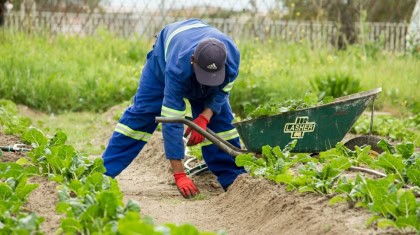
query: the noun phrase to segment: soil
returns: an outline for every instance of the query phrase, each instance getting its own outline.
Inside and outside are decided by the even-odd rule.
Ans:
[[[284,187],[264,179],[253,178],[246,174],[240,175],[225,193],[212,173],[207,172],[191,177],[201,192],[200,196],[194,199],[184,199],[177,190],[173,181],[169,161],[165,160],[162,137],[160,132],[155,132],[152,138],[132,164],[116,178],[125,197],[125,201],[132,199],[140,203],[142,215],[150,217],[158,224],[168,223],[183,224],[187,223],[195,225],[201,231],[219,232],[223,231],[229,234],[374,234],[383,233],[372,228],[366,228],[365,221],[372,216],[366,209],[350,209],[346,204],[328,205],[329,198],[313,194],[303,194],[295,192],[287,192]],[[55,206],[57,202],[57,185],[43,178],[37,177],[30,180],[40,185],[30,196],[26,208],[46,218],[41,230],[47,234],[55,234],[60,222],[60,216],[55,211]],[[4,153],[0,161],[14,162],[25,154],[21,153]],[[0,145],[19,143],[18,137],[2,135],[0,131]],[[109,128],[109,135],[97,137],[106,145],[113,128]],[[106,115],[114,116],[113,112]]]
[[[252,178],[247,174],[241,175],[229,188],[225,193],[217,182],[215,177],[209,172],[191,177],[203,195],[198,199],[190,200],[182,198],[173,183],[169,163],[164,159],[163,142],[160,133],[155,133],[152,139],[130,166],[117,177],[121,188],[125,195],[126,199],[134,199],[140,203],[142,210],[142,214],[150,216],[158,223],[174,223],[178,224],[189,223],[193,224],[201,230],[215,232],[224,231],[228,234],[373,234],[378,233],[372,228],[366,228],[365,222],[371,215],[368,211],[360,209],[349,209],[346,203],[333,206],[328,205],[329,198],[313,194],[302,194],[294,192],[287,192],[284,187],[263,179]]]

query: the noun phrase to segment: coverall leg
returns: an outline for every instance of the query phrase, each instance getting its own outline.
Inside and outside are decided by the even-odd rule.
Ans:
[[[237,177],[239,175],[246,172],[244,168],[236,166],[234,157],[231,156],[215,145],[208,141],[202,142],[202,152],[203,158],[211,172],[216,175],[219,182],[225,191],[232,184]],[[219,135],[229,142],[240,149],[240,144],[239,137],[232,123],[233,119],[232,111],[228,102],[227,102],[222,106],[221,111],[218,115],[214,114],[211,119],[207,127]],[[204,103],[191,100],[190,101],[194,120],[203,110],[204,108]]]
[[[155,76],[157,62],[149,55],[147,61],[143,69],[140,80],[140,84],[134,98],[133,105],[128,108],[120,119],[118,124],[113,133],[108,146],[103,155],[104,164],[106,169],[106,175],[114,177],[121,173],[133,160],[139,153],[150,138],[157,126],[155,122],[155,117],[160,115],[163,99],[164,85]]]

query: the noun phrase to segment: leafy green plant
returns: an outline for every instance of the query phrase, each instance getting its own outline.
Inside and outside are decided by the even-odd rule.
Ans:
[[[35,128],[21,128],[22,138],[34,148],[28,153],[29,159],[25,157],[20,159],[15,163],[0,163],[0,234],[42,234],[39,228],[44,219],[32,213],[22,212],[22,206],[30,192],[36,188],[37,184],[27,184],[27,177],[35,175],[44,175],[59,183],[59,202],[56,207],[57,211],[65,215],[61,222],[60,227],[57,233],[72,234],[126,234],[125,232],[130,230],[129,225],[136,225],[135,231],[143,231],[147,234],[212,234],[210,233],[201,233],[191,225],[175,225],[171,224],[161,225],[156,225],[149,219],[139,218],[140,207],[137,202],[130,200],[124,205],[123,195],[119,188],[116,180],[104,175],[105,170],[101,157],[93,160],[79,154],[72,145],[66,145],[67,135],[60,130],[52,137],[48,137],[41,131]],[[14,114],[4,116],[8,118],[13,118]]]
[[[6,134],[12,134],[21,135],[27,127],[28,128],[31,123],[31,121],[29,118],[25,118],[18,115],[17,107],[16,106],[12,101],[8,100],[0,99],[0,124],[3,128],[3,132]]]
[[[36,184],[28,184],[27,182],[28,176],[32,175],[35,169],[27,169],[15,163],[0,163],[0,234],[40,234],[40,225],[44,219],[33,213],[23,212],[22,206],[26,201],[29,194],[39,186]]]
[[[314,91],[318,94],[319,99],[323,99],[326,96],[331,96],[335,98],[356,93],[361,91],[362,89],[360,85],[360,80],[356,79],[352,76],[348,74],[336,73],[332,73],[334,74],[329,74],[316,77],[310,81],[311,86]]]
[[[236,164],[239,166],[244,166],[249,173],[254,176],[261,176],[272,180],[276,180],[277,175],[290,175],[294,173],[289,170],[289,168],[299,163],[304,162],[313,161],[310,157],[305,154],[293,155],[289,152],[294,148],[297,142],[296,140],[290,143],[282,150],[277,146],[273,148],[269,146],[263,146],[262,151],[262,157],[258,158],[251,153],[238,155],[235,159]]]
[[[261,117],[273,115],[296,110],[308,108],[323,104],[332,102],[334,100],[331,96],[325,97],[320,101],[318,101],[318,97],[313,93],[306,93],[303,99],[290,99],[277,104],[273,103],[266,103],[262,105],[255,107],[251,105],[247,105],[245,108],[245,112],[247,115],[247,119],[251,119]]]
[[[420,202],[416,200],[414,190],[418,190],[420,170],[420,155],[415,150],[415,145],[411,143],[403,143],[393,146],[382,139],[377,145],[386,151],[376,159],[369,155],[370,146],[360,147],[356,146],[354,151],[349,149],[342,143],[338,143],[335,148],[320,153],[317,159],[312,158],[303,154],[294,155],[289,152],[297,142],[292,142],[282,151],[278,146],[273,148],[265,145],[262,150],[262,155],[259,159],[251,154],[244,154],[236,157],[237,166],[244,166],[251,175],[266,178],[285,185],[287,190],[297,190],[301,192],[317,193],[323,195],[332,195],[331,205],[341,202],[346,202],[352,207],[363,207],[368,209],[374,214],[368,222],[370,224],[374,223],[381,228],[392,227],[403,232],[420,231],[420,218],[418,214],[420,210]],[[343,172],[355,165],[361,165],[381,170],[388,174],[386,178],[374,179],[366,178],[358,174],[354,177],[349,177]],[[403,185],[413,185],[412,189],[404,189]]]
[[[420,144],[420,115],[418,114],[402,119],[388,115],[378,115],[374,116],[373,134],[376,135],[387,137],[392,140],[404,141],[408,141],[413,142],[418,145]],[[356,122],[352,127],[351,132],[358,134],[368,134],[370,130],[370,117],[366,115],[362,115]]]

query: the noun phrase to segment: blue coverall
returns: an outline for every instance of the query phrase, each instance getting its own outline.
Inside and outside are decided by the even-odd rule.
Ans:
[[[147,55],[147,60],[142,72],[139,86],[132,105],[124,113],[115,129],[108,146],[103,155],[107,175],[115,177],[130,164],[150,138],[157,126],[155,116],[176,117],[185,117],[186,109],[184,98],[188,99],[191,105],[193,118],[197,117],[205,107],[211,109],[214,113],[207,127],[235,146],[240,148],[239,136],[232,124],[233,116],[228,100],[230,91],[238,74],[240,59],[239,52],[232,39],[214,28],[197,19],[192,19],[178,22],[166,26],[158,35],[152,50]],[[196,79],[191,61],[191,57],[198,43],[204,38],[215,38],[223,42],[227,48],[226,76],[225,80],[220,86],[210,87],[199,84]],[[206,140],[202,144],[202,153],[209,170],[215,174],[221,186],[225,189],[235,180],[238,175],[246,171],[241,167],[237,167],[234,158]],[[177,123],[163,123],[162,128],[166,158],[179,160],[184,159],[183,124]]]

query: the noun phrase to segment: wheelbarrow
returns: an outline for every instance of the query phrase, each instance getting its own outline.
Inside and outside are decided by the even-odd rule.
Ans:
[[[370,103],[371,105],[371,115],[370,132],[368,136],[357,137],[346,142],[347,147],[352,148],[356,145],[362,146],[363,144],[376,145],[379,139],[371,135],[372,131],[374,111],[374,102],[378,94],[382,91],[381,87],[371,90],[337,98],[334,102],[320,105],[314,107],[287,112],[275,115],[257,118],[233,123],[237,130],[241,139],[247,149],[239,149],[221,138],[208,128],[204,130],[189,119],[181,118],[156,117],[156,123],[182,123],[190,127],[200,133],[208,140],[232,156],[236,156],[240,154],[249,153],[260,154],[264,145],[277,146],[283,148],[290,142],[296,139],[298,140],[296,145],[292,152],[299,153],[318,153],[333,148],[338,142],[342,141],[353,125]],[[198,170],[204,169],[202,165]]]

